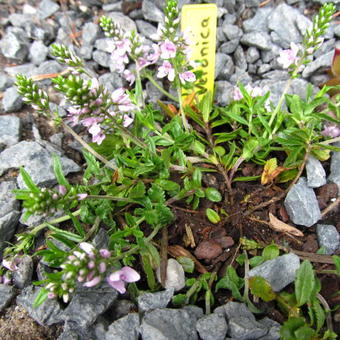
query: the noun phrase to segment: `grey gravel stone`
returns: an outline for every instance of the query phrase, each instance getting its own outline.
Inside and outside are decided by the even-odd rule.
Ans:
[[[264,64],[260,65],[257,69],[257,73],[260,75],[262,75],[266,73],[271,70],[271,65],[269,64]]]
[[[244,84],[246,84],[252,81],[252,79],[248,73],[244,70],[239,68],[240,67],[235,67],[235,71],[233,75],[231,76],[229,80],[231,84],[235,85],[239,82],[241,82]]]
[[[20,260],[20,262],[18,266],[18,270],[14,271],[13,274],[13,278],[14,284],[17,288],[22,289],[27,286],[31,284],[32,280],[33,268],[33,262],[31,257],[29,256],[23,256]]]
[[[7,58],[8,58],[22,62],[25,60],[28,54],[28,47],[26,42],[21,38],[15,34],[11,32],[8,32],[8,33],[4,35],[3,39],[0,40],[0,49],[3,55]]]
[[[0,92],[1,92],[5,90],[13,84],[14,80],[9,77],[4,73],[0,72]]]
[[[14,79],[17,74],[22,74],[28,76],[26,77],[30,77],[35,74],[37,69],[33,63],[28,63],[20,65],[11,67],[7,67],[4,69],[6,73]]]
[[[316,229],[317,233],[318,240],[320,247],[324,247],[326,251],[326,254],[330,255],[332,254],[339,248],[340,244],[340,238],[339,233],[336,228],[332,225],[330,225],[318,224]]]
[[[118,25],[124,29],[124,31],[129,32],[130,32],[137,29],[135,22],[128,17],[119,12],[108,12],[106,16],[110,18]],[[151,12],[150,15],[151,15],[155,14]],[[144,5],[144,0],[143,3]]]
[[[143,20],[136,20],[136,24],[139,32],[140,32],[140,34],[147,38],[152,39],[152,37],[156,35],[157,31],[157,28],[151,24]]]
[[[108,68],[113,61],[110,59],[112,59],[110,54],[107,53],[102,51],[97,50],[93,52],[92,56],[93,60],[99,64],[100,66]]]
[[[131,313],[126,316],[114,322],[110,325],[108,330],[106,334],[105,340],[138,340],[139,336],[139,329],[140,325],[139,316],[137,313]]]
[[[265,32],[267,31],[268,19],[269,14],[273,11],[273,9],[269,7],[262,7],[264,8],[260,8],[256,11],[255,16],[250,19],[244,21],[243,24],[243,28],[245,32],[257,31],[261,32]]]
[[[85,60],[89,60],[92,59],[92,54],[93,48],[92,44],[91,46],[87,45],[84,45],[80,47],[79,52],[79,56]]]
[[[310,156],[307,161],[306,163],[307,181],[307,185],[312,188],[316,188],[322,186],[327,183],[326,182],[326,173],[320,161],[315,158],[312,156]]]
[[[99,77],[98,80],[100,84],[104,85],[106,89],[110,92],[112,92],[118,88],[123,87],[123,80],[121,76],[116,72],[112,72],[110,73],[106,73]]]
[[[85,328],[93,324],[99,315],[105,312],[113,303],[119,294],[111,287],[105,283],[100,286],[89,288],[82,287],[77,291],[69,304],[64,311],[62,315],[62,319],[69,322],[74,323],[81,328]]]
[[[267,33],[263,32],[251,32],[243,35],[241,39],[241,43],[247,46],[253,46],[258,48],[262,50],[270,50],[271,48],[271,41],[270,37]]]
[[[151,82],[147,82],[146,85],[145,98],[149,99],[148,100],[148,102],[152,102],[155,103],[163,97],[163,95]]]
[[[317,199],[313,189],[308,187],[306,178],[301,177],[297,183],[292,188],[288,193],[285,199],[284,204],[288,214],[290,218],[295,224],[302,225],[307,227],[311,227],[313,225],[321,218],[321,214]]]
[[[277,322],[267,317],[257,321],[268,329],[268,333],[264,336],[259,339],[264,340],[279,340],[280,338],[280,331],[281,325]]]
[[[233,99],[233,94],[234,86],[228,82],[226,81],[216,81],[215,84],[215,99],[216,103],[222,106],[225,106],[229,104]]]
[[[198,338],[195,325],[196,325],[196,316],[183,309],[157,309],[150,312],[146,313],[142,321],[141,328],[142,340],[179,340],[177,339],[186,340],[197,340]]]
[[[243,33],[241,29],[236,25],[229,24],[224,22],[222,26],[222,28],[223,32],[228,39],[229,40],[239,39],[241,38]]]
[[[97,39],[95,42],[95,48],[96,48],[101,51],[108,52],[106,53],[111,53],[115,50],[115,46],[113,42],[114,42],[112,38],[100,38],[102,39]]]
[[[249,277],[260,276],[267,280],[270,284],[273,290],[276,292],[281,290],[289,284],[294,281],[296,272],[300,265],[300,261],[298,256],[292,253],[290,253],[278,257],[272,260],[268,260],[256,267],[251,269],[249,272]]]
[[[113,315],[114,319],[119,319],[134,311],[138,310],[137,309],[136,305],[132,302],[128,300],[124,299],[119,299],[114,302],[111,308],[112,312],[112,317]]]
[[[12,13],[9,17],[9,22],[14,26],[24,27],[27,23],[28,22],[32,22],[33,17],[34,16],[30,14],[16,13]]]
[[[202,308],[195,305],[187,305],[181,308],[196,316],[196,319],[203,317],[204,313]]]
[[[7,170],[11,168],[19,168],[20,166],[24,166],[26,171],[29,173],[33,181],[38,185],[47,186],[57,182],[53,171],[51,152],[36,142],[21,141],[23,142],[18,143],[3,151],[0,155],[0,176]],[[65,156],[61,156],[61,162],[64,174],[66,175],[71,172],[75,172],[80,171],[80,167],[73,161]],[[24,185],[21,176],[19,175],[18,179],[19,187],[23,189]],[[51,151],[55,152],[57,155],[60,154],[58,150],[54,148],[52,144],[48,144]]]
[[[280,70],[273,70],[268,72],[267,72],[262,75],[263,78],[268,79],[280,81],[284,80],[289,79],[289,75],[286,71]],[[262,64],[267,66],[269,64]],[[262,65],[258,68],[260,69]],[[269,66],[270,68],[270,65]]]
[[[45,61],[49,50],[48,49],[42,42],[37,40],[38,41],[34,41],[30,47],[29,52],[29,56],[32,63],[36,65],[39,65]]]
[[[2,284],[0,284],[0,312],[9,305],[15,294],[15,290],[13,286]]]
[[[317,58],[313,61],[309,63],[303,71],[301,75],[305,78],[311,77],[310,76],[317,71],[322,68],[327,68],[331,65],[334,53],[334,51],[331,51]]]
[[[334,29],[334,35],[338,38],[340,38],[340,25],[336,25]]]
[[[57,73],[62,71],[63,70],[63,66],[56,61],[54,60],[48,60],[40,64],[40,65],[37,70],[37,74],[44,74]]]
[[[256,321],[249,319],[245,317],[240,317],[236,318],[234,317],[229,320],[228,325],[228,335],[235,339],[239,340],[258,339],[267,334],[267,329],[262,325]]]
[[[55,2],[51,0],[42,0],[39,5],[38,10],[39,17],[43,20],[49,17],[59,10],[60,6]]]
[[[165,308],[171,300],[174,294],[174,290],[175,289],[171,288],[166,290],[153,293],[145,293],[141,295],[137,298],[138,304],[138,308],[140,312],[145,312],[153,309],[160,308]]]
[[[14,234],[16,230],[16,225],[20,215],[19,208],[19,201],[16,200],[13,190],[17,188],[16,184],[12,181],[4,181],[0,183],[0,251],[5,244],[5,242],[10,240]]]
[[[233,53],[235,51],[239,44],[239,39],[236,39],[229,41],[222,44],[219,49],[221,53],[229,54]]]
[[[252,46],[253,47],[249,47],[246,52],[246,60],[248,64],[253,63],[259,59],[260,58],[260,54],[257,48]],[[249,65],[248,66],[249,68]]]
[[[224,316],[220,314],[212,313],[212,314],[204,316],[198,320],[196,324],[196,328],[202,340],[224,340],[227,334],[228,326]]]
[[[179,262],[174,259],[169,259],[167,265],[167,270],[166,274],[165,287],[166,289],[170,289],[172,288],[176,291],[178,291],[185,287],[185,274],[183,268],[180,264]],[[161,281],[160,276],[160,268],[157,268],[156,275],[157,273],[157,278],[159,282]]]
[[[20,134],[20,118],[10,115],[2,115],[4,116],[0,116],[0,145],[4,145],[9,146],[13,145],[19,142]]]
[[[20,110],[23,104],[22,98],[20,94],[17,91],[16,87],[12,87],[8,88],[4,93],[4,95],[2,101],[3,108],[5,112],[14,112]]]
[[[242,70],[246,70],[247,68],[247,63],[246,59],[245,54],[242,47],[240,46],[238,46],[235,51],[234,54],[234,60],[235,66]]]
[[[96,40],[98,36],[99,32],[99,26],[91,22],[88,22],[87,24],[86,22],[82,28],[82,39],[83,45],[92,45]]]
[[[225,24],[234,24],[236,22],[237,18],[235,14],[228,13],[224,15],[224,20],[222,25]],[[229,0],[228,2],[230,3]]]
[[[281,47],[285,48],[289,48],[291,42],[298,43],[302,41],[302,37],[299,31],[296,26],[297,18],[298,20],[300,12],[296,9],[283,3],[277,6],[270,14],[268,17],[268,28],[276,33],[277,37],[279,38],[277,42]]]
[[[261,51],[261,60],[265,63],[267,63],[271,61],[279,56],[281,50],[282,50],[279,46],[275,44],[271,44],[271,49],[266,51],[264,50]]]
[[[33,303],[39,292],[40,288],[38,287],[28,286],[30,287],[26,287],[16,299],[17,303],[25,308],[29,315],[41,325],[45,326],[49,326],[53,324],[57,323],[61,321],[60,316],[62,311],[58,302],[54,299],[48,299],[42,304],[38,307],[33,307]]]
[[[102,9],[106,12],[116,11],[120,11],[121,10],[122,2],[123,1],[113,1],[113,3],[111,3],[103,4]]]
[[[330,174],[328,178],[328,180],[337,184],[339,192],[340,192],[340,152],[335,152],[337,151],[333,152],[332,153],[330,170]],[[334,144],[335,146],[340,147],[340,143],[339,142]]]
[[[252,313],[247,307],[244,303],[234,302],[235,301],[231,301],[226,304],[215,308],[214,313],[220,314],[225,316],[228,320],[234,317],[236,318],[243,317],[255,321],[255,317]]]
[[[158,8],[154,2],[154,1],[147,0],[143,0],[142,5],[142,12],[145,19],[149,21],[154,22],[162,23],[163,21],[163,13],[160,8]]]

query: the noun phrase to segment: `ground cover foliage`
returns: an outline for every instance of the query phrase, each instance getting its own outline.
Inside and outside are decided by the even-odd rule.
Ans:
[[[202,82],[203,74],[195,68],[200,61],[191,61],[188,38],[179,32],[177,1],[167,0],[164,12],[164,27],[159,33],[160,42],[147,47],[136,32],[126,32],[105,16],[99,24],[107,36],[112,38],[112,52],[118,70],[130,83],[130,89],[120,88],[111,93],[99,84],[94,74],[86,68],[86,64],[66,46],[54,45],[53,54],[67,71],[52,80],[56,90],[64,95],[69,104],[67,119],[60,117],[58,110],[50,110],[50,98],[33,79],[18,74],[16,84],[23,98],[40,114],[74,135],[84,148],[85,168],[81,183],[71,184],[64,175],[59,158],[54,156],[54,172],[59,185],[53,189],[37,187],[23,167],[20,172],[27,188],[15,190],[17,199],[22,200],[27,218],[33,214],[64,212],[64,216],[47,222],[17,236],[17,241],[6,249],[2,272],[4,280],[10,280],[10,275],[23,253],[43,258],[53,270],[45,279],[35,283],[41,287],[36,306],[48,299],[61,298],[67,304],[79,283],[93,288],[105,280],[122,294],[128,291],[133,300],[144,290],[156,291],[165,286],[168,253],[180,262],[186,273],[187,279],[184,288],[172,299],[175,306],[197,303],[203,304],[207,313],[227,296],[246,303],[251,311],[259,314],[268,311],[265,302],[284,317],[281,332],[282,339],[334,339],[329,306],[320,293],[322,287],[311,262],[306,258],[297,271],[293,286],[279,292],[274,290],[266,280],[259,276],[248,277],[249,269],[282,255],[299,242],[299,230],[293,227],[283,232],[287,238],[281,243],[271,230],[259,239],[255,223],[280,224],[264,209],[275,206],[298,181],[310,156],[323,161],[329,160],[331,151],[340,151],[333,143],[339,140],[340,113],[337,87],[324,86],[315,94],[310,87],[306,89],[306,99],[287,94],[292,79],[296,78],[322,43],[322,38],[335,11],[333,4],[325,4],[314,18],[312,28],[308,30],[301,45],[281,52],[280,61],[291,75],[278,102],[271,102],[270,91],[240,85],[235,90],[234,101],[226,107],[213,106],[213,93],[195,91],[195,84]],[[190,247],[210,241],[214,232],[234,247],[232,253],[203,249],[207,254],[191,254]],[[145,102],[142,88],[146,78],[171,100],[153,105]],[[108,248],[96,249],[91,242],[100,229],[105,229],[109,236]],[[92,138],[92,143],[85,143],[71,128],[79,124],[87,129]],[[318,272],[332,275],[340,275],[340,258],[332,256],[333,268]],[[48,231],[45,244],[41,249],[35,250],[35,239],[45,227]],[[190,219],[195,220],[201,229],[190,229]],[[135,69],[125,68],[130,59],[135,62]],[[208,260],[206,267],[196,258]],[[258,210],[263,213],[262,218],[255,214]],[[333,74],[340,71],[334,67]]]

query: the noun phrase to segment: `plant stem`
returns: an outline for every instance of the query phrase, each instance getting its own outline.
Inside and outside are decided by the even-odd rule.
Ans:
[[[170,99],[176,102],[178,102],[178,99],[167,91],[158,83],[156,81],[150,74],[146,73],[145,74],[144,76],[159,90],[159,91]]]
[[[89,195],[85,198],[88,199],[88,198],[95,199],[104,199],[116,201],[128,202],[132,202],[129,198],[121,197],[112,196],[108,195]]]
[[[185,115],[183,107],[181,90],[179,86],[178,85],[177,91],[179,102],[179,108],[182,119],[182,121],[185,131],[188,132],[189,130],[189,126],[186,118]]]

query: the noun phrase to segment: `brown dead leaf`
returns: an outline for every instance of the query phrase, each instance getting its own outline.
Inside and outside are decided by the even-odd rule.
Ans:
[[[57,73],[42,74],[38,75],[32,76],[32,80],[34,81],[38,81],[46,79],[55,78],[68,72],[68,70],[64,70],[64,71]]]
[[[287,233],[292,235],[300,237],[304,236],[304,235],[301,231],[296,228],[289,225],[283,222],[274,216],[273,214],[269,213],[269,218],[270,224],[269,222],[270,227],[276,231],[281,232]]]
[[[192,107],[194,99],[195,99],[196,93],[197,92],[192,92],[190,95],[186,96],[184,100],[183,101],[183,105],[184,107],[188,105]]]

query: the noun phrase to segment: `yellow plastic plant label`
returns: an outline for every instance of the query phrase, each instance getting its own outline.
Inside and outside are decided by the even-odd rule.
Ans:
[[[181,30],[189,37],[190,43],[190,47],[192,51],[191,58],[192,61],[200,61],[199,66],[194,70],[201,70],[203,74],[194,90],[198,95],[199,100],[208,92],[213,93],[214,87],[215,60],[216,48],[216,36],[217,14],[217,9],[216,4],[199,4],[197,5],[184,5],[182,9],[181,26]]]

